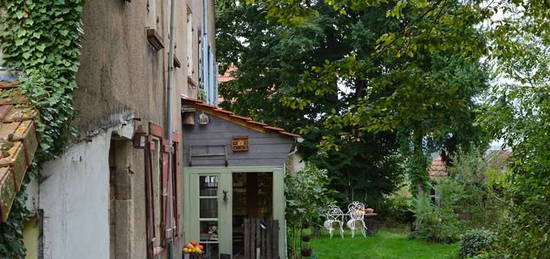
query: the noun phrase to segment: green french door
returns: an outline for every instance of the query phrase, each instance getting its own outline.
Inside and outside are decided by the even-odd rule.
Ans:
[[[231,254],[231,212],[231,201],[229,195],[231,191],[230,180],[231,175],[224,174],[221,170],[203,170],[205,169],[189,174],[188,183],[189,192],[188,195],[186,214],[188,217],[186,221],[186,243],[193,240],[201,243],[205,248],[205,252],[208,258],[216,259],[221,254]]]
[[[229,167],[223,168],[189,167],[184,169],[185,178],[184,217],[184,235],[186,243],[193,240],[199,242],[204,246],[207,259],[216,259],[223,255],[227,255],[235,259],[242,258],[242,251],[244,244],[244,231],[242,223],[245,218],[271,218],[279,221],[281,226],[285,226],[284,215],[284,174],[282,168],[264,167]],[[281,227],[279,233],[279,251],[281,258],[285,258],[285,228]]]

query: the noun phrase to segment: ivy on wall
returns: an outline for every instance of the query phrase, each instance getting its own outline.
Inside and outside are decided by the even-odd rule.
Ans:
[[[25,258],[25,252],[22,239],[23,224],[31,213],[25,208],[25,190],[27,185],[35,175],[41,163],[53,158],[60,152],[67,142],[68,137],[72,130],[70,123],[74,116],[73,99],[73,93],[76,86],[76,73],[79,67],[80,45],[80,39],[83,33],[81,19],[84,0],[0,0],[0,4],[4,12],[0,18],[3,29],[0,33],[0,37],[5,63],[24,73],[20,78],[20,88],[29,99],[31,104],[40,110],[40,118],[37,128],[41,135],[40,145],[30,169],[14,203],[7,222],[0,225],[0,258]]]

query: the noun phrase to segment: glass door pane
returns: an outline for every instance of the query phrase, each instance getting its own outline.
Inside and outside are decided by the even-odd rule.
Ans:
[[[199,176],[199,223],[199,227],[200,243],[205,247],[204,254],[207,259],[215,259],[219,258],[219,240],[218,229],[219,225],[218,210],[218,189],[219,177],[216,175],[207,175],[205,176]]]
[[[245,236],[244,223],[245,219],[273,219],[273,175],[271,172],[265,173],[256,173],[252,172],[246,173],[240,173],[236,172],[232,174],[232,192],[233,196],[232,203],[232,246],[233,258],[236,259],[244,258],[244,244]]]

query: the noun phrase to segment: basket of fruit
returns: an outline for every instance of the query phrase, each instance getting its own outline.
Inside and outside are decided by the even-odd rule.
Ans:
[[[198,259],[203,258],[202,256],[204,247],[202,246],[204,245],[199,244],[195,241],[192,241],[183,246],[183,250],[186,259]]]

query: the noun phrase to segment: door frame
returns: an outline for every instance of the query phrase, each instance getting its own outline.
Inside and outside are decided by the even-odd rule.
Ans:
[[[232,193],[232,173],[272,173],[273,177],[273,219],[279,221],[279,258],[286,258],[286,231],[285,210],[284,181],[285,172],[284,168],[275,166],[231,166],[229,167],[185,167],[183,171],[185,179],[184,184],[184,228],[183,230],[185,243],[195,240],[199,240],[199,228],[198,221],[199,217],[198,202],[199,198],[198,191],[198,175],[219,175],[218,196],[218,204],[223,204],[223,206],[218,206],[218,226],[226,226],[223,230],[219,227],[219,245],[220,253],[228,253],[232,255]],[[222,203],[223,197],[223,190],[227,191],[229,195],[226,205]],[[192,182],[196,187],[191,186]]]

